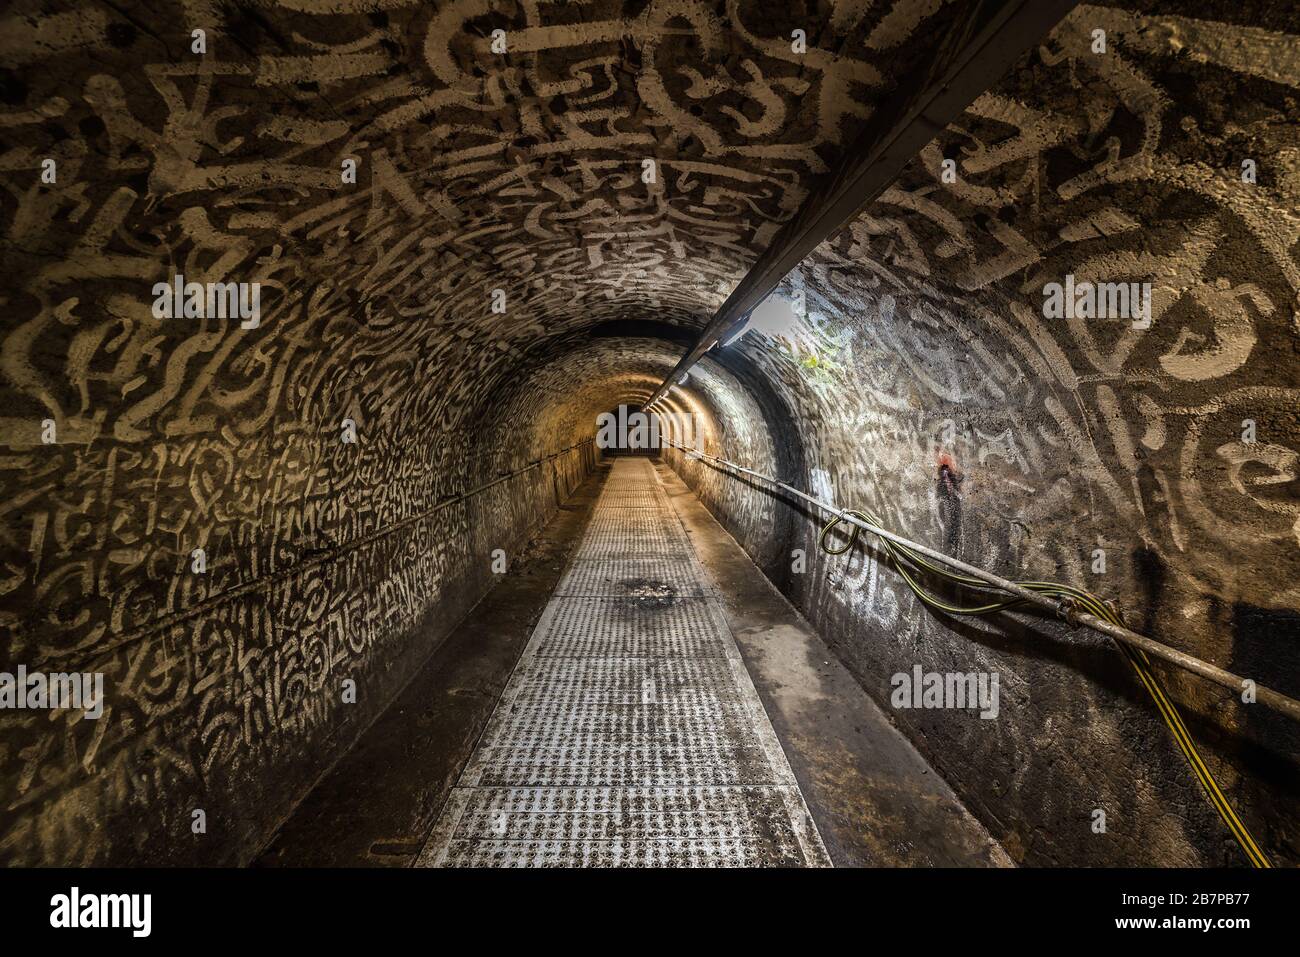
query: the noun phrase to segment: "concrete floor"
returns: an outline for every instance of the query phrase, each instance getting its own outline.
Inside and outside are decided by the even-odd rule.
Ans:
[[[864,690],[803,617],[769,581],[667,464],[657,465],[659,477],[698,558],[719,595],[728,624],[833,861],[838,866],[1011,867],[1014,862]]]
[[[395,703],[301,805],[257,861],[259,865],[590,866],[824,865],[1005,866],[1011,862],[812,631],[669,468],[645,458],[623,458],[582,487],[545,535],[435,655]]]

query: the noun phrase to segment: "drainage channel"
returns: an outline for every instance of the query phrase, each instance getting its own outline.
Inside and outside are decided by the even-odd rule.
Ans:
[[[722,613],[722,608],[648,459],[616,459],[582,541],[532,635],[416,866],[524,867],[547,866],[828,866],[829,859]]]

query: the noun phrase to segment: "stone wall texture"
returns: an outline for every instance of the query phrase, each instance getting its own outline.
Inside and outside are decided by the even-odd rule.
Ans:
[[[491,552],[516,553],[598,461],[591,444],[596,414],[646,397],[865,121],[927,57],[968,4],[925,0],[416,3],[15,0],[0,15],[0,670],[103,671],[109,692],[102,720],[0,710],[0,863],[243,863],[492,584]],[[797,268],[782,289],[798,314],[709,354],[667,404],[698,415],[703,449],[887,517],[899,531],[1007,575],[1064,579],[1117,600],[1136,629],[1300,695],[1300,89],[1300,15],[1287,3],[1134,1],[1078,9],[925,150],[886,193]],[[1242,860],[1119,655],[1102,640],[1037,619],[947,620],[921,609],[875,552],[819,556],[817,516],[673,452],[667,458],[883,703],[896,670],[997,670],[1003,678],[1000,721],[944,712],[897,712],[897,721],[1016,858],[1027,863],[1237,864]],[[1171,672],[1165,676],[1229,796],[1277,861],[1300,863],[1300,743],[1293,725]],[[1152,325],[1043,318],[1041,288],[1064,278],[1153,282]],[[181,274],[189,281],[261,283],[261,322],[154,316],[152,286]],[[1090,832],[1092,809],[1107,810],[1108,834]],[[1091,574],[1093,549],[1106,549],[1106,574]]]
[[[751,331],[721,361],[753,368],[777,408],[761,441],[723,414],[711,453],[767,472],[762,446],[790,447],[783,479],[845,507],[868,506],[901,533],[1011,578],[1062,580],[1115,600],[1133,628],[1294,696],[1300,692],[1300,458],[1300,70],[1300,31],[1294,11],[1261,5],[1215,9],[1221,20],[1206,21],[1206,6],[1078,7],[1032,55],[925,149],[899,182],[796,270],[782,293],[807,311],[769,332]],[[673,464],[842,655],[870,693],[888,708],[891,676],[921,663],[927,671],[996,671],[1001,675],[1002,715],[994,722],[950,711],[893,710],[898,722],[1017,859],[1030,864],[1239,864],[1244,860],[1121,657],[1104,638],[1025,616],[954,620],[926,611],[874,549],[834,558],[817,552],[818,520],[779,498],[675,453]],[[1177,671],[1161,670],[1213,769],[1259,840],[1279,863],[1300,862],[1300,737],[1294,723]],[[1043,318],[1043,287],[1069,273],[1079,281],[1152,281],[1152,325],[1143,331],[1122,320]],[[1092,54],[1092,30],[1105,29],[1111,53]],[[1090,829],[1095,808],[1107,810],[1107,835]],[[791,573],[794,548],[809,556],[806,574]],[[1245,159],[1256,161],[1257,183],[1241,182]],[[942,180],[943,159],[956,160],[957,182]],[[1247,419],[1256,425],[1254,445],[1241,441]],[[1094,550],[1105,551],[1105,573],[1094,573]]]

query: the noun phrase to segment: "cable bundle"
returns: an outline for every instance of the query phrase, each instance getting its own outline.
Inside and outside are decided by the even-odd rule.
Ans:
[[[1168,697],[1152,669],[1145,651],[1115,641],[1135,671],[1213,805],[1255,868],[1269,868],[1271,864],[1229,802],[1202,758],[1175,705]],[[908,568],[920,569],[960,587],[999,591],[996,587],[984,581],[954,572],[934,562],[905,545],[880,537],[889,558],[912,592],[927,606],[952,615],[985,615],[1008,609],[1023,603],[1025,599],[1013,595],[987,604],[966,607],[950,604],[922,587]],[[1080,610],[1117,626],[1125,627],[1120,611],[1112,603],[1081,589],[1055,582],[1017,581],[1016,585],[1057,600],[1061,616],[1070,622],[1073,611]],[[822,528],[819,547],[830,555],[841,555],[853,548],[862,529],[854,524],[847,542],[840,548],[832,547],[827,540],[831,532],[849,516],[878,527],[885,527],[873,513],[860,510],[845,510]]]

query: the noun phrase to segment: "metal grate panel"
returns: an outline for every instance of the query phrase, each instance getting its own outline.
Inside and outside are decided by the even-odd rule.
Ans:
[[[707,593],[707,588],[691,555],[685,551],[676,555],[641,558],[624,557],[601,560],[577,560],[570,565],[554,594],[565,597],[585,596],[634,598],[648,604],[669,604],[679,597],[698,597]]]
[[[617,459],[582,540],[418,861],[423,866],[820,866],[830,863],[728,629],[725,617],[648,460]]]
[[[802,803],[792,788],[632,787],[628,788],[484,788],[463,792],[452,811],[456,822],[438,863],[447,866],[618,866],[629,867],[800,866],[808,856],[808,828],[798,826],[790,808]]]
[[[616,491],[606,490],[597,501],[596,508],[600,510],[607,508],[656,508],[661,510],[665,504],[659,495],[642,491]]]
[[[681,529],[669,526],[654,510],[640,509],[618,509],[594,515],[587,528],[584,539],[575,556],[575,561],[629,558],[690,553],[690,546]],[[630,516],[646,516],[642,521]]]
[[[714,603],[700,598],[682,598],[666,603],[626,598],[567,598],[553,602],[538,626],[534,657],[665,657],[690,658],[734,656],[736,648],[726,632],[726,625]]]

